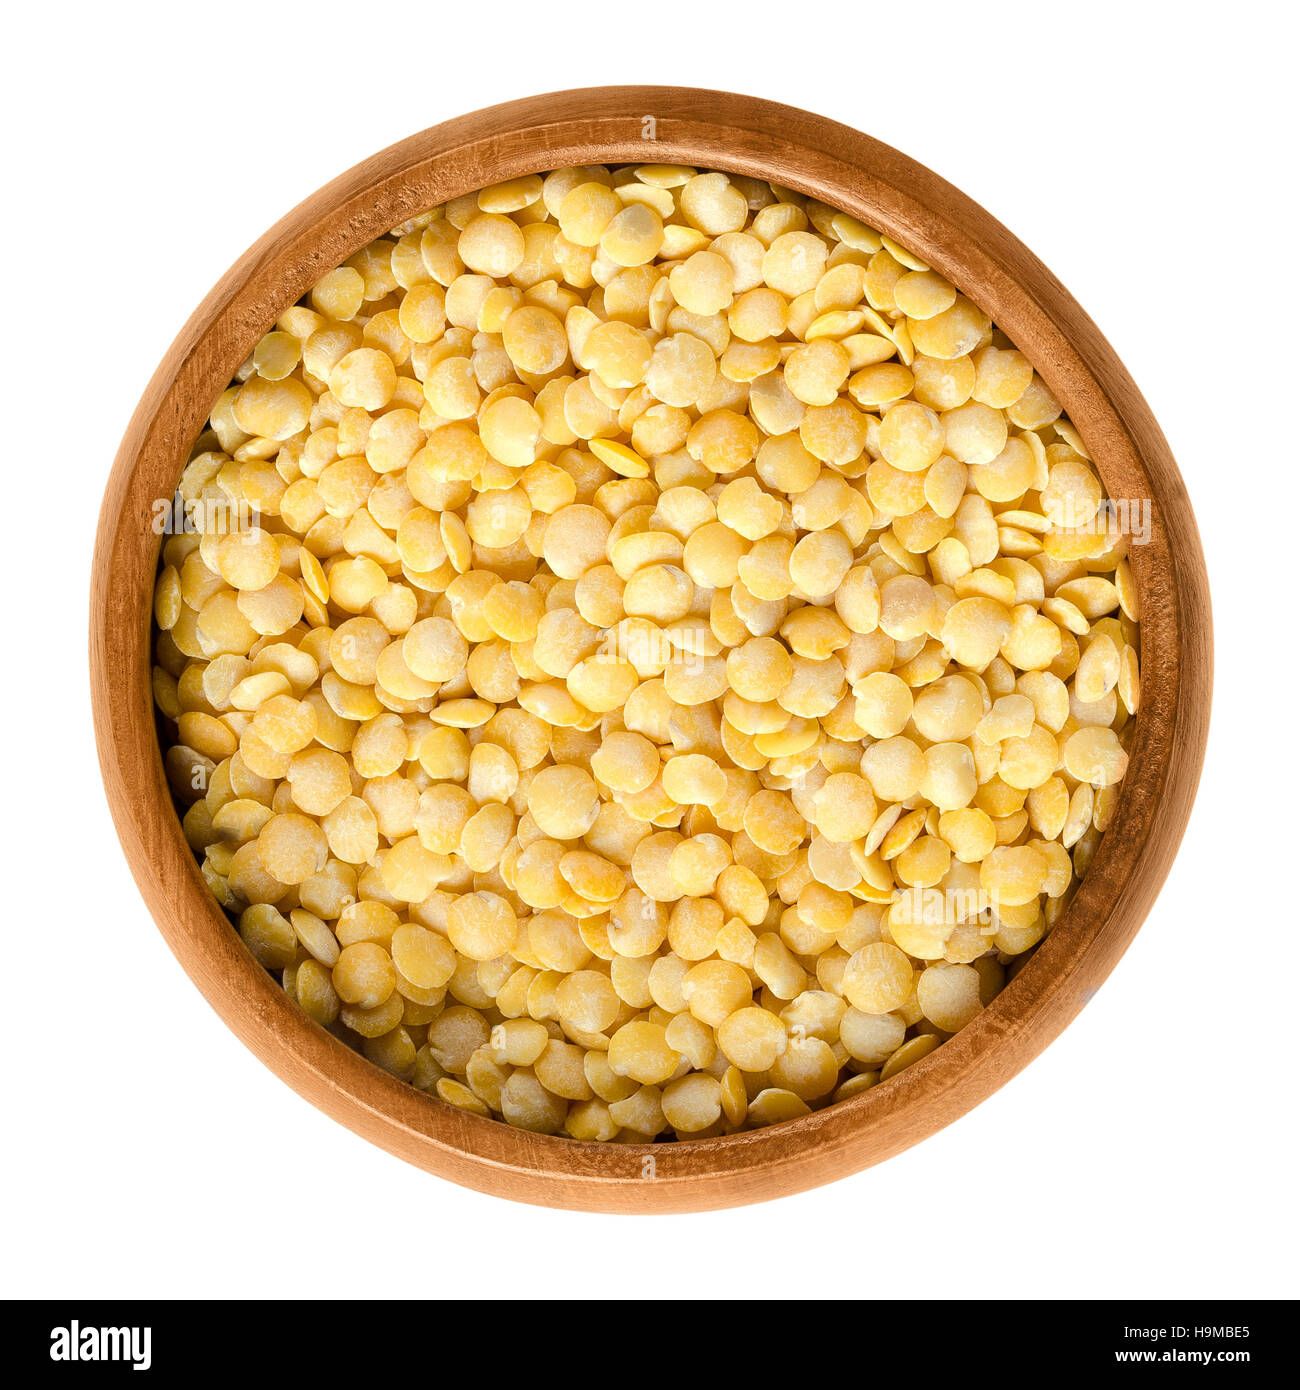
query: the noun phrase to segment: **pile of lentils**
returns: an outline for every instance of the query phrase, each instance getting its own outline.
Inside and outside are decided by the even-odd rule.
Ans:
[[[155,699],[167,732],[166,768],[204,877],[252,953],[311,1018],[391,1073],[453,1106],[540,1133],[622,1142],[721,1135],[806,1114],[890,1079],[974,1019],[1059,919],[1113,814],[1138,702],[1138,608],[1126,545],[1083,441],[1030,363],[973,302],[913,254],[852,216],[786,188],[737,175],[651,165],[571,168],[515,179],[433,208],[357,253],[279,318],[217,402],[178,488],[191,527],[166,537],[156,591]]]

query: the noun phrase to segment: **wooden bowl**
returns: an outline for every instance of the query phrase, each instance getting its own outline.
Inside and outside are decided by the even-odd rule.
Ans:
[[[538,96],[479,111],[414,135],[347,171],[287,215],[228,271],[186,324],[159,367],[130,423],[108,483],[98,530],[92,599],[91,666],[99,754],[110,805],[133,873],[167,942],[210,1003],[261,1060],[312,1103],[372,1141],[431,1172],[482,1191],[554,1207],[621,1212],[700,1211],[769,1199],[824,1183],[896,1154],[966,1112],[1017,1073],[1073,1018],[1125,951],[1166,876],[1190,812],[1207,736],[1211,682],[1210,604],[1202,551],[1187,493],[1165,439],[1133,382],[1100,332],[1054,276],[994,218],[934,173],[861,133],[797,109],[727,93],[663,87],[610,87]],[[920,1063],[852,1100],[764,1130],[691,1142],[606,1146],[534,1135],[448,1107],[378,1069],[307,1018],[248,952],[207,889],[185,841],[164,778],[150,697],[151,596],[161,540],[150,525],[156,499],[168,499],[210,408],[265,330],[321,276],[371,240],[427,207],[503,179],[573,163],[682,162],[770,179],[847,210],[913,249],[984,309],[1032,360],[1083,436],[1113,498],[1151,499],[1151,543],[1133,547],[1131,559],[1142,603],[1143,701],[1115,817],[1069,910],[1014,980],[973,1022]]]

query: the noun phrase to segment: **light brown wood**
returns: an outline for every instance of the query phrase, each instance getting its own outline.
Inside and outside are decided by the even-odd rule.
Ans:
[[[184,327],[148,387],[121,445],[104,498],[95,556],[90,654],[97,737],[107,795],[133,873],[165,939],[214,1008],[263,1061],[312,1103],[384,1148],[454,1182],[519,1200],[559,1207],[620,1212],[698,1211],[765,1200],[815,1186],[894,1155],[961,1115],[1015,1075],[1073,1018],[1125,951],[1166,876],[1191,810],[1208,730],[1212,661],[1209,593],[1201,547],[1188,497],[1167,443],[1132,380],[1100,332],[1054,276],[995,219],[937,175],[863,134],[796,109],[728,93],[632,86],[564,92],[498,106],[434,127],[381,152],[329,184],[279,222],[225,275]],[[376,236],[427,207],[504,178],[576,162],[683,162],[771,179],[841,207],[911,246],[979,304],[1032,359],[1086,440],[1113,497],[1152,500],[1152,541],[1131,554],[1142,603],[1143,704],[1115,818],[1069,911],[1013,982],[979,1017],[927,1059],[853,1100],[765,1130],[690,1143],[604,1146],[528,1134],[448,1107],[381,1072],[307,1019],[251,957],[205,887],[180,831],[163,776],[149,694],[150,599],[160,540],[150,526],[154,502],[168,497],[214,400],[264,331],[323,274]]]

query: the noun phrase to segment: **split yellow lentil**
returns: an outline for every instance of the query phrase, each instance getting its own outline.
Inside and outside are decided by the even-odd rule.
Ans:
[[[178,487],[195,527],[165,538],[156,590],[155,698],[167,733],[165,768],[205,879],[253,954],[315,1023],[440,1102],[532,1131],[606,1143],[708,1137],[792,1119],[885,1082],[976,1019],[1059,919],[1114,815],[1140,700],[1137,588],[1098,473],[1046,382],[968,296],[901,246],[841,212],[777,186],[715,172],[651,165],[562,169],[512,180],[416,216],[332,271],[272,326],[213,409]]]

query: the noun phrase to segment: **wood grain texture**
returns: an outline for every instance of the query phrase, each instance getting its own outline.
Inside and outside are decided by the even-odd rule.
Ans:
[[[213,1007],[260,1058],[308,1100],[378,1145],[434,1173],[482,1191],[555,1207],[618,1212],[696,1211],[765,1200],[818,1185],[894,1155],[961,1115],[1015,1075],[1072,1019],[1126,950],[1167,874],[1191,810],[1208,732],[1212,660],[1208,583],[1195,519],[1170,449],[1138,390],[1098,329],[1050,272],[988,213],[929,170],[861,133],[793,108],[733,94],[676,88],[632,87],[569,91],[507,103],[431,128],[383,151],[336,179],[281,220],[228,271],[190,319],[160,365],[130,423],[106,488],[95,554],[90,653],[97,740],[107,795],[131,869],[168,944]],[[161,540],[150,527],[154,501],[169,497],[212,403],[265,330],[323,274],[377,236],[433,204],[505,178],[576,162],[683,162],[771,179],[845,209],[914,249],[980,305],[1034,362],[1081,432],[1113,497],[1152,501],[1152,540],[1131,553],[1142,604],[1143,704],[1115,818],[1070,909],[1013,982],[976,1020],[915,1067],[847,1102],[762,1131],[686,1143],[608,1147],[528,1134],[448,1107],[383,1073],[306,1018],[252,958],[207,890],[181,833],[163,775],[149,695],[151,593]],[[653,117],[655,140],[643,139],[645,117]]]

